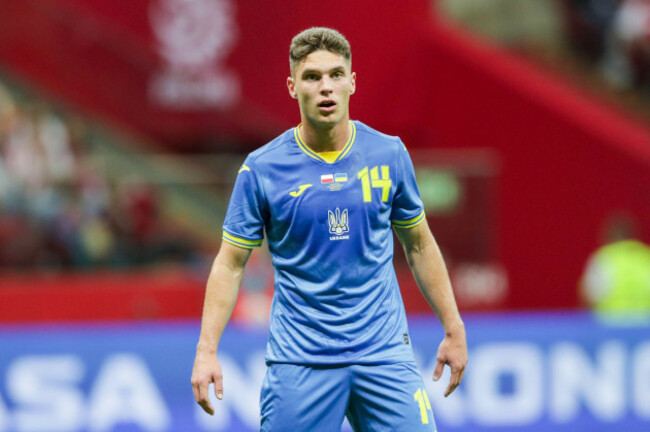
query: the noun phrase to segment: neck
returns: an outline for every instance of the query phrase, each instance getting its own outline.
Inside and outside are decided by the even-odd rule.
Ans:
[[[348,119],[341,121],[331,127],[318,127],[304,120],[299,130],[300,136],[304,143],[312,150],[316,153],[342,150],[348,141],[350,132]]]

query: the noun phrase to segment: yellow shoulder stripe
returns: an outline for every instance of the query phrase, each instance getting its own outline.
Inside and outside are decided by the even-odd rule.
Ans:
[[[244,171],[250,171],[250,168],[248,166],[244,164],[239,170],[238,173],[240,173]]]

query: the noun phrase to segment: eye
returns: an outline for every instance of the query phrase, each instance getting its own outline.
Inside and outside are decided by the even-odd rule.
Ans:
[[[319,79],[318,75],[314,74],[307,74],[304,78],[309,81],[317,81]]]
[[[333,79],[334,78],[342,78],[344,75],[345,74],[341,71],[337,71],[332,74]]]

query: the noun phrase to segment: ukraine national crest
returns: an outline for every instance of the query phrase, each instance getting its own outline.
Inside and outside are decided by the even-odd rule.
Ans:
[[[329,238],[332,240],[346,239],[350,236],[343,236],[343,234],[349,232],[348,209],[344,209],[341,213],[341,210],[337,207],[334,212],[328,210],[329,233],[335,235]]]

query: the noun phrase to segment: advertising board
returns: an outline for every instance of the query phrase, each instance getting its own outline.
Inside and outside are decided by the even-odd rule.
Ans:
[[[267,334],[263,328],[232,325],[225,332],[219,355],[224,375],[224,401],[212,401],[217,411],[213,417],[204,414],[194,401],[190,380],[199,328],[197,322],[168,321],[151,324],[119,324],[17,327],[3,326],[0,330],[0,431],[259,431],[259,392],[265,372],[264,350]],[[614,431],[638,432],[650,430],[650,333],[647,326],[610,327],[582,315],[545,314],[510,316],[471,316],[466,318],[470,356],[469,366],[463,383],[449,399],[442,396],[449,372],[437,384],[430,380],[435,364],[435,353],[442,334],[440,327],[431,317],[411,317],[410,323],[411,338],[417,362],[424,377],[439,431]]]

